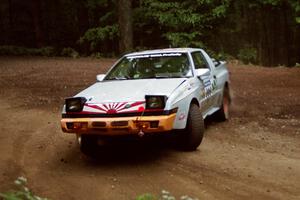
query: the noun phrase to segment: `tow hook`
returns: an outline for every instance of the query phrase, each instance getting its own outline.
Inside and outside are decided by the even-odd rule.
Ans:
[[[139,131],[138,134],[139,137],[143,137],[145,134],[143,130],[147,128],[147,125],[142,122],[140,122],[137,118],[135,122],[137,126]]]
[[[143,137],[145,134],[141,128],[138,133],[139,138],[140,137]]]

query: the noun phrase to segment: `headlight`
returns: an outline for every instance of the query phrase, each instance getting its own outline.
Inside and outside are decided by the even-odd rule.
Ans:
[[[82,97],[72,97],[74,98],[69,98],[65,99],[66,111],[67,112],[81,112],[83,108],[85,102],[87,101],[86,98]]]
[[[167,98],[166,96],[150,96],[146,95],[145,97],[146,101],[146,109],[164,109]]]

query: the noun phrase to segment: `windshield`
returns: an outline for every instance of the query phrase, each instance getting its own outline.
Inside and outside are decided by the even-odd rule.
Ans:
[[[192,76],[191,69],[187,55],[183,53],[166,53],[162,54],[149,54],[133,56],[127,56],[122,59],[108,74],[104,80],[118,80],[137,79],[160,78],[177,78],[190,77]]]

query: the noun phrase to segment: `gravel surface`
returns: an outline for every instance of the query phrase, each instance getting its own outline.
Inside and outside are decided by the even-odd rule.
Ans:
[[[60,128],[60,112],[65,98],[74,95],[94,82],[96,74],[105,73],[115,60],[82,58],[78,59],[60,58],[18,57],[0,57],[0,121],[1,125],[0,144],[0,191],[6,191],[13,188],[13,181],[19,176],[27,177],[29,186],[35,193],[53,200],[64,199],[133,199],[140,194],[147,193],[160,194],[161,190],[169,191],[178,198],[183,195],[209,200],[214,199],[264,199],[300,199],[300,68],[268,68],[230,64],[233,100],[230,120],[222,123],[208,120],[204,140],[196,152],[181,152],[173,148],[164,140],[153,139],[138,141],[126,141],[100,152],[96,159],[89,159],[80,153],[74,135],[63,133]]]

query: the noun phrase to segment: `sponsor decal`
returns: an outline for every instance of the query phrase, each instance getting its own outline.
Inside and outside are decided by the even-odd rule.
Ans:
[[[159,53],[155,54],[147,54],[141,55],[131,56],[127,56],[128,59],[132,59],[145,58],[161,57],[167,57],[176,56],[180,56],[183,54],[181,53]]]
[[[182,113],[180,114],[178,119],[180,120],[184,120],[186,116],[184,113]]]
[[[216,79],[214,79],[212,85],[212,90],[215,90],[217,87]]]
[[[208,76],[207,78],[203,80],[204,88],[201,92],[201,94],[200,94],[202,98],[207,98],[211,96],[214,90],[216,90],[217,86],[215,78],[211,83],[211,81]]]

